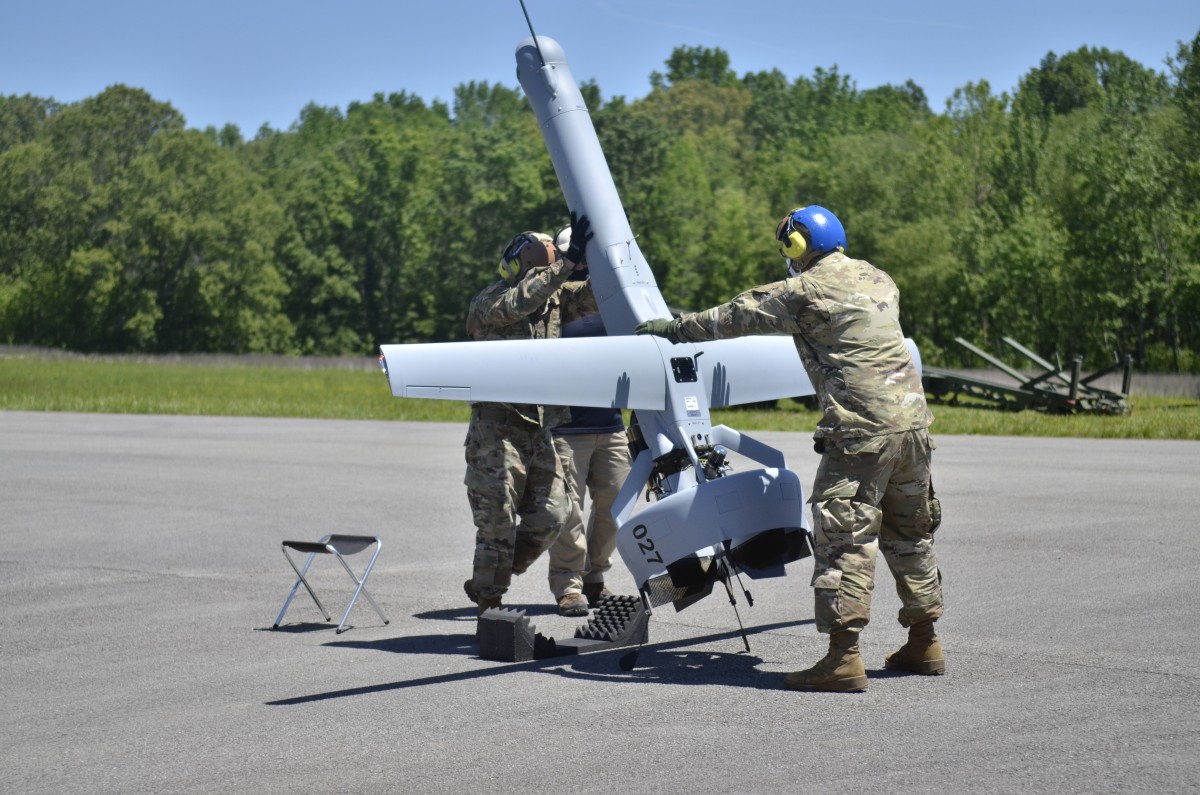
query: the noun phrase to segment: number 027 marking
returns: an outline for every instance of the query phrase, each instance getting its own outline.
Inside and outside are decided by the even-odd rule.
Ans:
[[[661,552],[656,550],[653,539],[648,536],[648,528],[643,524],[639,524],[633,528],[632,533],[633,537],[638,541],[638,546],[647,562],[659,563],[663,563]]]

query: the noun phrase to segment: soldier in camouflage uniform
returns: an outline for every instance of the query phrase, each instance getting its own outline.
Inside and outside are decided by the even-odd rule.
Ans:
[[[813,509],[815,558],[813,581],[817,630],[831,635],[829,653],[812,668],[786,675],[785,686],[797,690],[862,691],[868,684],[858,645],[858,634],[869,622],[876,556],[880,549],[893,574],[902,604],[898,621],[910,630],[908,643],[885,659],[886,668],[924,674],[942,674],[945,668],[941,645],[932,625],[943,613],[941,579],[932,539],[941,511],[932,491],[930,463],[933,446],[927,430],[932,421],[918,371],[905,344],[899,320],[899,293],[891,277],[867,262],[845,256],[845,232],[835,215],[815,204],[789,212],[780,222],[775,233],[788,264],[788,279],[745,292],[724,305],[671,320],[652,320],[638,326],[637,333],[652,333],[680,343],[784,332],[791,334],[824,413],[815,433],[815,448],[822,456],[810,500]]]
[[[612,560],[617,544],[617,529],[611,508],[632,467],[623,416],[620,409],[570,406],[570,421],[554,428],[553,434],[567,481],[574,498],[574,509],[567,524],[549,552],[551,571],[583,571],[583,593],[590,608],[598,607],[602,598],[612,595],[605,583],[605,574],[612,569]],[[601,316],[596,314],[580,318],[564,325],[561,333],[564,338],[605,336],[607,332]],[[565,255],[569,248],[571,228],[567,225],[557,233],[554,245]],[[585,522],[583,509],[585,498],[590,499],[590,510]],[[577,272],[573,279],[587,278],[587,268]]]
[[[570,418],[566,407],[486,402],[474,403],[465,444],[467,468],[465,482],[477,532],[472,577],[463,587],[480,612],[499,605],[513,574],[520,574],[555,541],[572,507],[550,429]],[[516,236],[506,249],[499,267],[501,279],[473,298],[467,320],[467,333],[472,340],[546,339],[558,337],[563,323],[599,311],[589,281],[567,281],[573,272],[583,264],[586,242],[591,236],[588,219],[584,215],[573,222],[578,246],[572,245],[565,258],[558,255],[549,236],[529,231]],[[550,583],[563,615],[587,615],[587,603],[582,594],[582,561],[575,572],[550,572]]]

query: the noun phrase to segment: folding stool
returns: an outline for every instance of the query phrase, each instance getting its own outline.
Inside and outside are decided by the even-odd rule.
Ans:
[[[365,596],[386,625],[389,621],[366,589],[365,584],[382,546],[379,537],[366,536],[329,534],[314,542],[284,540],[281,547],[284,555],[297,577],[274,624],[274,628],[278,629],[289,606],[299,587],[302,583],[328,622],[332,618],[305,577],[317,554],[330,554],[335,557],[356,584],[357,588],[347,607],[336,632],[340,634],[347,628],[345,624],[360,593]],[[355,555],[373,547],[374,551],[361,576],[356,576],[344,557]],[[303,568],[298,568],[288,551],[290,549],[309,554]]]

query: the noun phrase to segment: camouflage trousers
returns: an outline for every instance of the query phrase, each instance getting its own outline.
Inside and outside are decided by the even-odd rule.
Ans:
[[[825,450],[817,472],[810,502],[813,510],[815,558],[813,580],[816,628],[823,633],[861,629],[869,623],[877,551],[881,551],[893,575],[902,606],[898,618],[902,627],[941,617],[943,609],[941,578],[934,546],[935,514],[940,522],[940,508],[931,491],[931,453],[934,447],[926,429],[858,439],[824,442]]]
[[[505,421],[502,410],[481,413],[478,409],[473,412],[465,443],[466,472],[465,483],[476,532],[472,582],[482,597],[493,598],[506,593],[511,581],[514,552],[518,544],[539,552],[547,550],[557,537],[568,518],[571,506],[553,439],[549,429],[518,420]]]
[[[612,506],[629,472],[631,466],[627,436],[624,431],[600,433],[564,434],[555,438],[575,507],[563,531],[550,550],[550,572],[578,570],[583,573],[583,583],[603,584],[605,573],[611,569],[613,553],[616,549],[616,524],[612,514]],[[591,503],[586,525],[583,516],[584,501],[589,495]]]

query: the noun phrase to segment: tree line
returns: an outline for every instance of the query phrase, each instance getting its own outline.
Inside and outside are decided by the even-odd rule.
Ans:
[[[1101,47],[1047,55],[1011,92],[996,94],[986,82],[967,83],[936,113],[913,81],[863,90],[834,67],[791,79],[778,70],[737,75],[720,48],[677,47],[642,99],[604,98],[595,81],[581,87],[633,229],[669,305],[699,310],[784,273],[772,236],[776,220],[791,207],[817,202],[834,210],[846,225],[850,252],[891,272],[902,289],[904,326],[930,363],[967,364],[953,339],[960,336],[1000,354],[1000,337],[1013,336],[1045,356],[1083,357],[1095,369],[1129,353],[1146,370],[1200,372],[1200,38],[1199,34],[1170,55],[1163,73]],[[519,89],[473,81],[456,87],[451,104],[399,92],[338,108],[308,105],[286,132],[263,127],[248,141],[237,127],[188,129],[180,111],[136,88],[117,84],[77,104],[30,96],[0,96],[0,341],[90,352],[258,352],[368,355],[381,343],[459,340],[469,299],[492,280],[501,249],[519,230],[553,230],[566,223],[567,210],[533,115]]]

